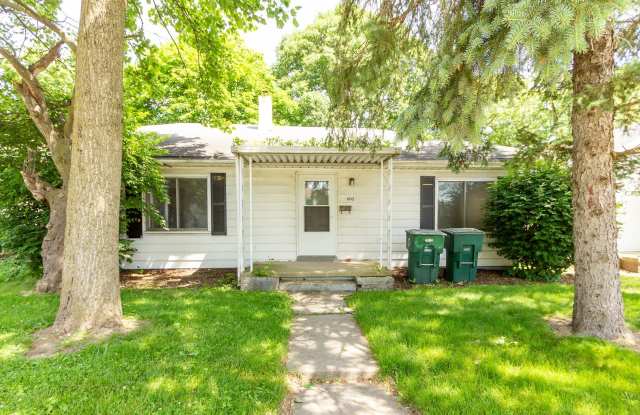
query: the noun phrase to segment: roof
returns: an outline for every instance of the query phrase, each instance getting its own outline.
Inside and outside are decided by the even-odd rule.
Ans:
[[[418,161],[441,160],[446,160],[448,157],[440,155],[445,145],[445,142],[437,140],[425,141],[417,151],[405,150],[394,160],[403,161]],[[517,150],[512,147],[495,145],[489,157],[489,161],[505,161],[514,157]]]
[[[236,159],[231,150],[233,145],[233,139],[231,135],[219,129],[215,128],[206,127],[200,124],[166,124],[140,127],[139,131],[147,133],[154,133],[167,138],[158,146],[168,152],[159,158],[184,159],[196,159],[201,160],[205,159],[226,160]]]
[[[160,158],[167,159],[204,160],[232,160],[236,158],[235,152],[244,155],[261,153],[265,158],[264,162],[308,162],[310,155],[327,154],[334,154],[331,162],[370,163],[376,163],[391,156],[400,161],[420,161],[447,160],[439,155],[445,143],[436,140],[425,142],[419,150],[402,150],[394,147],[381,149],[376,152],[355,149],[341,150],[336,148],[314,147],[307,145],[314,140],[322,141],[329,137],[331,130],[322,127],[275,126],[269,129],[260,129],[255,125],[233,125],[229,132],[193,123],[179,123],[148,126],[139,128],[143,132],[155,133],[166,138],[159,146],[169,152]],[[364,129],[351,129],[346,131],[355,136],[376,138],[395,143],[395,132],[388,130]],[[503,161],[512,158],[516,150],[510,147],[496,146],[490,157],[490,161]],[[318,158],[314,156],[312,162],[321,162]],[[378,157],[366,157],[367,154],[374,155]],[[346,156],[355,156],[352,161]],[[258,156],[253,160],[261,160]]]

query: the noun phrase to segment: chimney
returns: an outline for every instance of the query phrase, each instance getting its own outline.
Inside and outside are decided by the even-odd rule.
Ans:
[[[258,130],[268,130],[272,129],[273,125],[272,116],[272,100],[271,96],[259,96],[258,103],[258,118]]]

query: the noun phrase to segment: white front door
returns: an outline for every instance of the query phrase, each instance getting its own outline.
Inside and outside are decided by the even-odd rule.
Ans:
[[[334,176],[328,175],[305,175],[299,175],[297,180],[299,235],[299,255],[310,256],[336,256],[336,184]]]

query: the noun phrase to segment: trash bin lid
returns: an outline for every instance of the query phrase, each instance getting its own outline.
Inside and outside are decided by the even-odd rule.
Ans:
[[[466,234],[484,234],[484,232],[480,230],[473,228],[445,228],[447,229],[442,229],[442,231],[448,234],[461,234],[459,235]]]
[[[406,230],[407,235],[416,235],[435,236],[444,236],[446,235],[442,232],[438,230],[422,229],[409,229],[411,230]]]

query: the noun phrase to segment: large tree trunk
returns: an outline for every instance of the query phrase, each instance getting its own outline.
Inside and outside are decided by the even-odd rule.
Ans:
[[[573,145],[573,171],[572,184],[573,190],[575,262],[575,295],[573,311],[573,329],[575,333],[610,339],[620,338],[626,333],[620,285],[616,219],[615,192],[613,173],[613,105],[611,80],[613,73],[614,45],[613,31],[610,26],[598,39],[590,39],[589,51],[574,54],[573,79],[573,92],[574,98],[572,115]]]
[[[48,192],[47,199],[50,213],[47,228],[47,232],[43,240],[41,252],[43,267],[43,275],[36,285],[36,290],[40,292],[58,292],[61,286],[62,278],[64,246],[64,239],[66,216],[66,197],[65,190],[62,188],[53,190]]]
[[[118,267],[118,225],[121,169],[123,84],[124,27],[126,0],[82,0],[77,49],[77,57],[71,161],[67,192],[67,208],[62,288],[60,305],[53,330],[62,335],[83,331],[92,332],[122,328],[122,310],[120,297]]]

